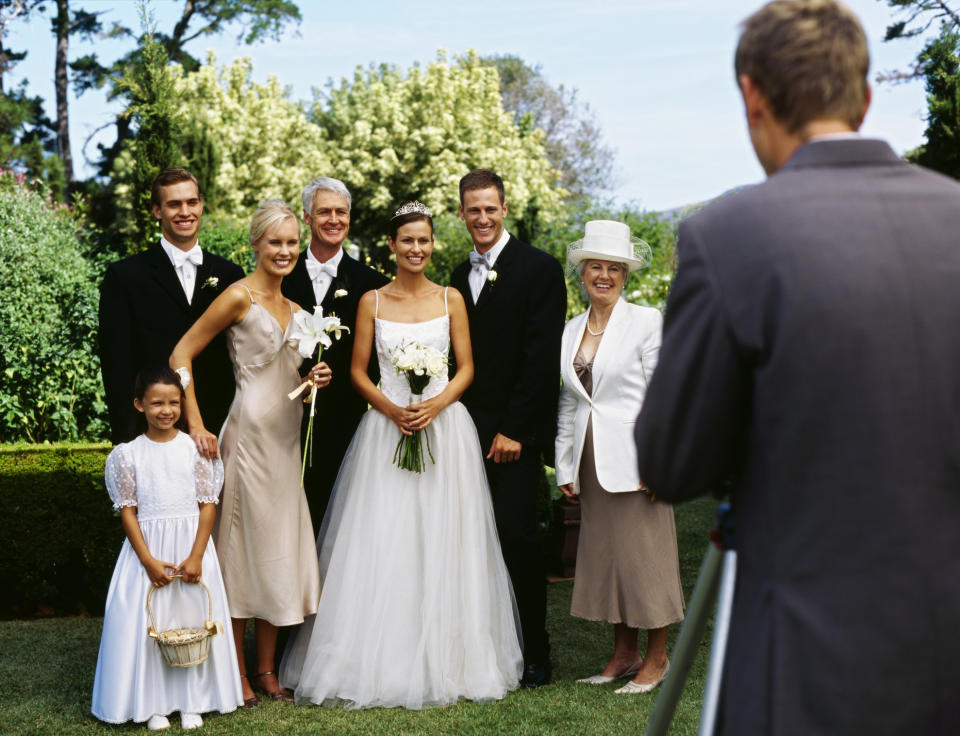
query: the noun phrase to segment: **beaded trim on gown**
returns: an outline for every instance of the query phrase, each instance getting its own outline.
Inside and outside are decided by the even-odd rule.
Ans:
[[[426,430],[434,459],[421,474],[400,469],[391,462],[400,431],[384,414],[374,410],[366,412],[346,454],[317,542],[323,588],[316,617],[302,626],[285,653],[281,669],[281,684],[295,689],[296,701],[353,708],[402,706],[410,709],[453,703],[462,698],[478,701],[498,700],[517,686],[523,664],[512,592],[500,549],[477,432],[464,406],[457,401],[441,411]],[[375,340],[384,394],[398,406],[411,403],[406,378],[397,374],[390,360],[390,351],[405,341],[416,341],[448,352],[450,320],[446,315],[424,322],[406,324],[375,319]],[[448,381],[433,378],[423,393],[424,400],[440,393]]]

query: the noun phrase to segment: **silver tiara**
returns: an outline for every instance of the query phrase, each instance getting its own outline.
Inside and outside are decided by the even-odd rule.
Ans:
[[[419,214],[428,217],[432,217],[430,210],[425,205],[418,201],[404,203],[395,213],[392,219],[409,214]]]

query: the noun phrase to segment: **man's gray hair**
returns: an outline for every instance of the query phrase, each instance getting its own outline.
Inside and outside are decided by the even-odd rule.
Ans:
[[[315,194],[319,191],[329,191],[341,196],[346,199],[348,212],[350,211],[352,204],[351,194],[343,182],[337,179],[329,177],[318,177],[313,180],[303,189],[302,196],[303,209],[308,214],[312,213],[312,207]]]

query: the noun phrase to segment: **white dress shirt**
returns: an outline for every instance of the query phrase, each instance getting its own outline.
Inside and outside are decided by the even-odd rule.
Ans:
[[[501,252],[510,238],[509,232],[505,228],[498,241],[483,256],[485,263],[473,265],[468,277],[468,281],[474,303],[476,303],[487,279],[490,270],[494,270],[494,265]],[[474,252],[479,254],[475,245]]]
[[[160,242],[162,247],[173,265],[186,297],[188,304],[192,302],[196,278],[197,267],[202,264],[203,260],[202,250],[197,242],[190,250],[185,251],[175,246],[161,236]]]
[[[343,255],[343,248],[339,248],[334,256],[322,264],[314,255],[308,246],[307,251],[307,268],[312,284],[317,305],[321,304],[336,274]]]

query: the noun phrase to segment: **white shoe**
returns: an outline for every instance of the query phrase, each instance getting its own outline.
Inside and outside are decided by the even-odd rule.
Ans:
[[[643,660],[641,656],[633,665],[631,665],[628,669],[616,676],[607,676],[600,674],[576,680],[576,682],[585,684],[598,685],[606,684],[625,677],[632,677],[642,665]]]
[[[147,722],[147,728],[151,731],[158,731],[167,729],[170,727],[170,723],[166,716],[163,715],[153,714]]]
[[[181,726],[182,730],[187,730],[199,728],[203,726],[203,721],[201,715],[196,713],[181,713]]]
[[[618,694],[637,694],[650,692],[660,685],[667,676],[670,667],[669,662],[658,680],[648,683],[639,683],[629,682],[625,685],[613,691]]]

